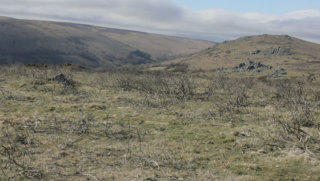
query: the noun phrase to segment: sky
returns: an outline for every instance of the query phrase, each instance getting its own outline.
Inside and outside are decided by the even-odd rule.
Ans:
[[[220,42],[221,41],[234,39],[245,36],[264,34],[285,34],[314,42],[320,43],[320,0],[210,0],[0,0],[0,16],[6,16],[25,19],[48,20],[82,23],[108,27],[128,29],[147,32],[204,39]]]
[[[195,10],[203,10],[213,8],[220,9],[224,9],[232,11],[245,12],[252,12],[269,13],[273,13],[277,14],[286,13],[293,11],[304,9],[320,8],[320,0],[175,0],[173,1],[183,6],[189,7]]]

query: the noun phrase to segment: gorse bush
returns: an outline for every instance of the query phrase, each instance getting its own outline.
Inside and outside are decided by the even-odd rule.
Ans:
[[[319,124],[319,110],[315,106],[314,98],[312,94],[311,89],[306,89],[308,86],[308,81],[302,82],[303,81],[282,80],[276,84],[276,91],[275,95],[277,102],[279,110],[284,109],[287,111],[284,115],[287,116],[275,116],[274,119],[277,127],[280,128],[278,135],[278,140],[287,144],[297,146],[304,149],[315,151],[316,148],[314,146],[315,143],[320,143],[320,131],[310,132],[309,133],[308,128],[317,128]]]
[[[143,94],[166,96],[171,98],[175,98],[179,100],[190,100],[195,98],[197,94],[195,88],[196,90],[196,85],[190,77],[184,76],[173,76],[163,74],[157,75],[147,74],[133,77],[133,76],[129,74],[127,75],[121,75],[117,78],[118,86],[126,91],[136,90]]]

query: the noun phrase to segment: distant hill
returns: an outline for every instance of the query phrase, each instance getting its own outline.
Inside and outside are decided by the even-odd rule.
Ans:
[[[91,66],[120,65],[133,62],[135,64],[156,61],[193,53],[200,51],[214,45],[214,42],[183,38],[154,34],[125,30],[115,29],[93,26],[79,24],[41,21],[21,20],[4,17],[0,17],[0,64],[23,63],[36,63],[40,62],[45,63],[52,63],[73,62]]]
[[[262,35],[258,36],[244,37],[236,40],[224,42],[193,55],[165,62],[164,65],[177,64],[189,66],[189,69],[194,70],[198,69],[209,70],[220,68],[228,68],[237,66],[239,63],[251,61],[264,63],[263,64],[290,69],[294,69],[298,71],[306,70],[309,71],[320,69],[320,45],[285,35]]]

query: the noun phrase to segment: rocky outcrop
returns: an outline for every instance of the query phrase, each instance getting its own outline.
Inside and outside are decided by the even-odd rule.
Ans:
[[[269,53],[273,55],[292,55],[293,53],[290,48],[287,48],[279,46],[280,47],[275,48],[271,48],[270,52]]]
[[[294,54],[292,50],[290,49],[292,48],[281,47],[283,46],[279,46],[276,48],[271,47],[270,49],[262,50],[258,49],[248,53],[250,54],[248,55],[255,55],[263,53],[265,55],[292,55]]]
[[[250,61],[246,63],[241,63],[236,67],[234,68],[236,72],[237,71],[250,71],[248,72],[254,71],[259,72],[269,69],[269,70],[273,68],[272,66],[262,64],[261,62],[256,62]]]

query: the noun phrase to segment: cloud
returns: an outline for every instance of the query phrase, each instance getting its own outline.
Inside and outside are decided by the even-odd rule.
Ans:
[[[151,32],[198,38],[204,38],[212,40],[226,40],[248,35],[267,34],[287,34],[308,40],[320,43],[320,10],[300,10],[281,15],[271,14],[265,14],[253,12],[243,13],[218,9],[199,10],[197,11],[182,7],[170,0],[69,0],[0,0],[0,15],[11,16],[20,18],[65,21],[84,23],[105,26]]]

